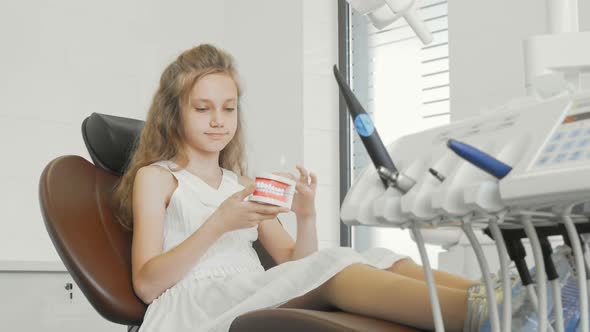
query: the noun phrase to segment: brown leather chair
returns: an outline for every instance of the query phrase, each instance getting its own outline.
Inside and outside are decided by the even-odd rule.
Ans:
[[[127,325],[129,331],[136,331],[141,324],[147,306],[134,294],[131,278],[131,233],[114,221],[109,203],[112,190],[123,172],[143,122],[136,120],[94,113],[83,122],[83,136],[94,164],[79,156],[69,155],[56,158],[47,165],[40,178],[39,193],[40,204],[47,231],[63,262],[77,284],[92,305],[103,317],[112,322]],[[284,308],[253,311],[237,317],[231,325],[231,331],[417,331],[411,328],[386,321],[338,311],[334,312]],[[276,265],[257,240],[254,245],[266,269]]]

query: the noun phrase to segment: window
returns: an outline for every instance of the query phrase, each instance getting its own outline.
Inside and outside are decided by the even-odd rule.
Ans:
[[[347,57],[349,61],[349,75],[353,91],[372,118],[379,133],[386,146],[401,136],[450,123],[448,30],[448,12],[447,1],[425,0],[417,0],[418,12],[433,34],[433,43],[424,46],[405,21],[401,19],[381,31],[376,30],[365,16],[359,15],[349,10],[348,27]],[[360,250],[372,247],[386,247],[398,252],[406,253],[419,262],[418,251],[407,231],[397,229],[356,226],[352,230],[352,246]],[[361,141],[349,120],[350,140],[350,177],[353,183],[364,168],[372,164]],[[428,248],[431,254],[440,251],[439,247]],[[431,255],[433,266],[436,266],[436,255]]]

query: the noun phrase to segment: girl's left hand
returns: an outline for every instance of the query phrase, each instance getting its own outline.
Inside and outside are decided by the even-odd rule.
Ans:
[[[274,172],[278,175],[290,178],[296,182],[295,188],[295,192],[292,203],[291,209],[296,215],[298,219],[305,219],[314,218],[316,214],[315,207],[315,198],[317,183],[317,176],[313,173],[309,172],[301,166],[295,165],[300,174],[298,178],[294,175],[290,173],[284,173]]]

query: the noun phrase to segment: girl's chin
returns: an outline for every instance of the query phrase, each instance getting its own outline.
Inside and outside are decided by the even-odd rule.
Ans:
[[[221,144],[210,144],[202,150],[212,153],[219,152],[225,148],[227,144],[223,144],[219,143]]]
[[[227,145],[227,142],[206,142],[204,145],[202,141],[201,144],[197,144],[191,145],[192,149],[206,153],[215,153],[219,152],[224,149]]]

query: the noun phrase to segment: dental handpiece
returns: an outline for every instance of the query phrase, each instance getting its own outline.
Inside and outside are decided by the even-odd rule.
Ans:
[[[453,139],[451,139],[447,142],[447,146],[458,155],[475,166],[498,179],[501,179],[507,175],[512,169],[511,167],[486,153],[470,145]]]
[[[334,64],[333,71],[341,93],[345,100],[355,127],[382,181],[386,187],[395,187],[403,193],[405,193],[411,189],[415,183],[414,180],[400,173],[393,162],[380,137],[371,119],[351,90],[339,72],[337,67]]]
[[[519,237],[514,237],[506,236],[506,230],[502,230],[505,240],[507,250],[510,258],[514,263],[516,267],[522,283],[526,290],[531,304],[536,312],[538,312],[538,299],[534,290],[534,284],[525,259],[526,257],[526,252]]]
[[[436,178],[441,183],[445,181],[446,177],[444,175],[432,168],[429,168],[428,170],[430,174]]]
[[[525,258],[526,256],[526,252],[519,238],[514,238],[508,237],[504,235],[505,242],[510,259],[514,262],[520,277],[522,284],[526,286],[532,283],[532,278],[528,269]]]
[[[415,182],[414,180],[408,177],[402,173],[396,172],[392,172],[384,166],[379,166],[377,171],[380,176],[382,180],[385,179],[388,187],[396,187],[404,193],[410,190],[414,186]]]
[[[539,239],[544,260],[545,264],[545,270],[547,275],[547,279],[550,281],[557,279],[559,276],[554,265],[551,257],[553,252],[550,242],[546,236],[539,235]]]
[[[526,257],[526,251],[521,241],[521,237],[525,237],[522,231],[508,230],[503,229],[502,233],[506,246],[507,251],[510,258],[514,263],[520,277],[522,285],[527,289],[531,302],[535,308],[536,312],[538,309],[538,301],[535,294],[531,291],[533,288],[533,280],[530,273],[525,259]],[[488,228],[483,232],[493,238]]]

